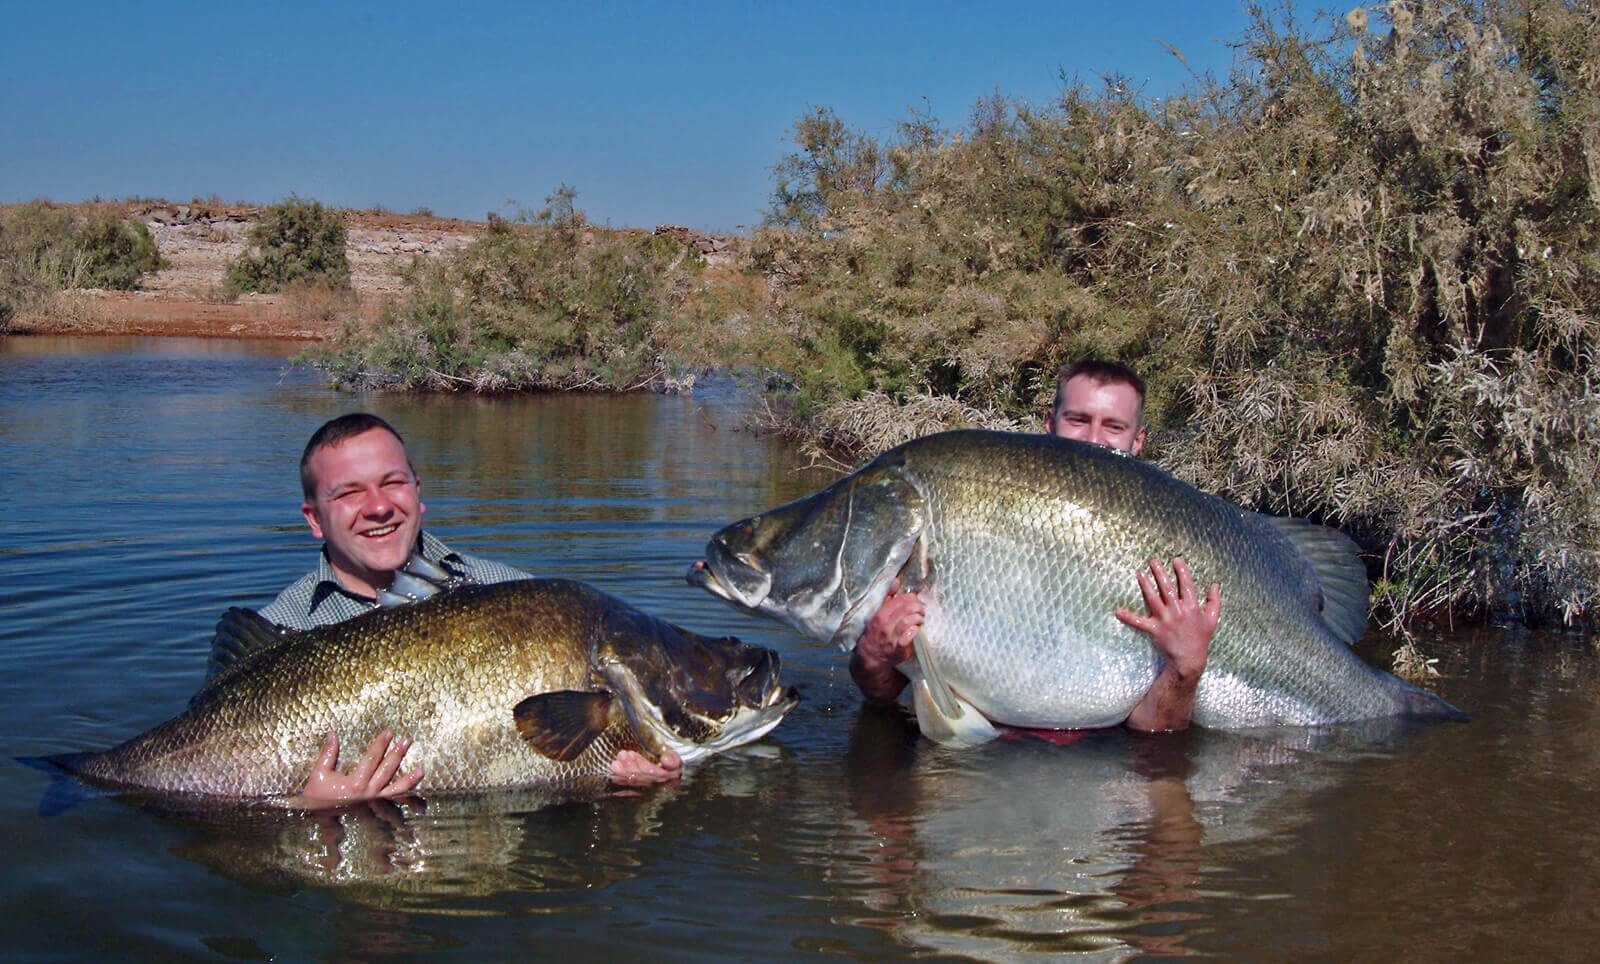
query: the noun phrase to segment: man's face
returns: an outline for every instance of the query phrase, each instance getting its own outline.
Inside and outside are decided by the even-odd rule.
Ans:
[[[1140,399],[1135,388],[1124,382],[1102,382],[1085,375],[1079,375],[1067,381],[1059,403],[1047,412],[1047,430],[1051,435],[1095,443],[1139,455],[1145,443],[1145,430],[1142,423]]]
[[[404,447],[394,435],[381,429],[373,429],[312,453],[309,465],[315,483],[313,499],[302,504],[302,511],[314,535],[324,540],[332,567],[350,590],[374,595],[391,584],[393,572],[406,562],[418,541],[424,506],[420,499],[419,482],[411,469]]]

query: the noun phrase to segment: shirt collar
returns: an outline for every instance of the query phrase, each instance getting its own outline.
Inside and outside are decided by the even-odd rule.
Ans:
[[[315,584],[312,591],[309,611],[314,614],[320,605],[331,596],[337,594],[364,606],[377,607],[377,599],[353,591],[343,585],[329,560],[325,543],[319,554]],[[458,564],[461,557],[440,540],[424,530],[420,534],[418,550],[427,561],[437,564],[449,563]]]

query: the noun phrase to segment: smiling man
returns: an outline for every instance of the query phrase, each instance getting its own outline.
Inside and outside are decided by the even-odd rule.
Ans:
[[[420,497],[420,482],[399,433],[379,416],[354,412],[326,422],[310,438],[300,460],[302,512],[314,536],[324,541],[317,567],[286,588],[259,615],[289,629],[304,630],[344,621],[379,607],[378,593],[392,585],[396,573],[415,553],[463,583],[488,584],[531,578],[527,573],[504,564],[454,551],[421,528],[426,508]],[[421,768],[401,773],[399,769],[410,742],[385,731],[375,736],[359,762],[346,774],[336,769],[339,741],[329,734],[300,802],[313,806],[406,795],[423,780]],[[622,751],[612,763],[612,781],[633,786],[672,780],[681,773],[681,761],[669,749],[658,764],[633,751]]]

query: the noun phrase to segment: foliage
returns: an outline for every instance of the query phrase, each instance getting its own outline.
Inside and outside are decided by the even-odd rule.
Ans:
[[[960,131],[915,115],[888,141],[849,131],[826,109],[809,113],[795,125],[797,151],[780,163],[770,222],[748,245],[748,267],[774,279],[765,328],[785,334],[792,359],[778,385],[786,427],[858,454],[902,437],[904,428],[1038,419],[1060,363],[1091,355],[1133,363],[1148,376],[1154,455],[1197,484],[1247,505],[1345,526],[1372,554],[1379,609],[1395,623],[1431,615],[1580,619],[1600,602],[1600,395],[1594,374],[1600,338],[1600,18],[1589,4],[1556,0],[1431,4],[1399,1],[1307,25],[1285,9],[1257,9],[1229,78],[1199,78],[1186,95],[1152,103],[1113,77],[1097,88],[1071,87],[1048,106],[985,100]]]
[[[319,203],[292,197],[263,210],[249,232],[245,250],[228,265],[228,284],[239,292],[277,292],[292,284],[320,284],[335,288],[349,287],[350,269],[346,248],[346,232],[338,212]]]
[[[572,203],[575,192],[563,185],[543,211],[516,222],[493,218],[484,235],[458,253],[412,269],[405,297],[374,326],[350,323],[320,362],[338,383],[412,389],[498,391],[521,389],[627,390],[662,384],[673,372],[663,356],[662,337],[699,261],[675,241],[638,232],[613,232],[590,228]]]
[[[35,202],[0,208],[0,325],[6,325],[18,311],[47,303],[54,294],[71,289],[90,288],[128,290],[136,288],[143,273],[160,269],[162,262],[153,239],[145,225],[110,209],[84,211]]]

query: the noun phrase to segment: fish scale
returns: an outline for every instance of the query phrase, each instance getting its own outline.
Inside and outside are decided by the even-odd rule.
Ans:
[[[1101,727],[1122,722],[1153,684],[1163,662],[1148,636],[1114,618],[1117,608],[1145,612],[1135,575],[1156,559],[1186,558],[1199,585],[1221,583],[1222,614],[1196,696],[1195,722],[1233,729],[1276,724],[1320,724],[1396,715],[1459,716],[1446,702],[1364,664],[1347,646],[1365,628],[1366,582],[1354,545],[1338,532],[1305,522],[1261,516],[1200,491],[1157,467],[1096,445],[1038,435],[961,431],[924,437],[891,450],[822,492],[722,529],[709,543],[707,563],[690,580],[744,607],[785,621],[815,638],[852,644],[902,568],[905,585],[923,591],[928,613],[918,645],[956,695],[997,724],[1049,728]],[[807,582],[826,583],[826,554],[858,568],[834,582],[859,589],[856,598],[818,600],[796,590]]]

